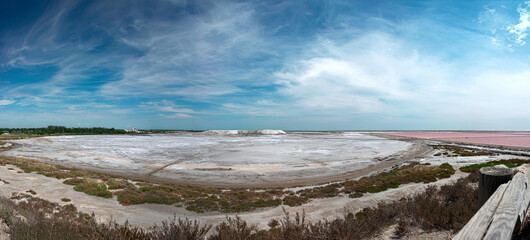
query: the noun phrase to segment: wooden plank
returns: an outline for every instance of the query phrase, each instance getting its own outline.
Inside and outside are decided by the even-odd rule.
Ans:
[[[514,230],[516,232],[520,231],[523,226],[522,225],[524,221],[528,208],[530,204],[530,187],[528,186],[530,183],[526,185],[526,190],[519,212],[519,217],[517,221],[516,226]],[[530,180],[530,172],[529,170],[526,174],[527,181],[529,178]]]
[[[453,239],[456,240],[477,240],[481,239],[485,235],[488,228],[493,219],[493,216],[503,196],[508,184],[507,183],[500,185],[490,198],[484,204],[470,220],[460,231]]]
[[[521,173],[517,173],[509,183],[499,204],[484,238],[485,240],[494,239],[511,239],[517,221],[519,217],[519,211],[525,195],[528,181],[525,175]]]

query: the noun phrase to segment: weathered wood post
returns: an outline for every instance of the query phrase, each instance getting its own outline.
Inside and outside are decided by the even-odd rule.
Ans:
[[[483,205],[496,190],[501,184],[509,182],[513,176],[513,171],[505,166],[503,165],[496,165],[498,166],[480,168],[479,173],[479,194],[478,198],[479,208]]]
[[[497,189],[478,211],[452,240],[487,240],[512,239],[513,234],[518,232],[523,224],[530,202],[530,190],[528,178],[530,173],[525,174],[517,173],[512,180],[507,183],[500,185]],[[485,169],[485,173],[489,169]]]

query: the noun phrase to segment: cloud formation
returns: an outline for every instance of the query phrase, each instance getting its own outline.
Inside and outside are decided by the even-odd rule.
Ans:
[[[525,44],[530,24],[529,16],[530,2],[457,2],[445,3],[416,1],[400,2],[324,2],[318,3],[298,1],[263,2],[217,1],[55,1],[34,11],[24,11],[17,30],[0,25],[0,100],[2,111],[23,116],[42,114],[43,124],[53,124],[54,119],[65,124],[100,124],[106,116],[119,125],[160,128],[260,128],[349,129],[474,128],[496,129],[505,126],[520,129],[529,126],[523,120],[530,116],[519,110],[530,98],[520,89],[527,89],[529,46]]]
[[[526,1],[525,3],[517,8],[517,12],[518,12],[520,16],[519,19],[519,23],[518,23],[514,25],[507,26],[507,30],[513,35],[515,43],[519,45],[524,45],[526,42],[523,40],[527,37],[527,33],[530,27],[530,1]]]
[[[7,105],[9,105],[15,103],[15,101],[13,100],[0,100],[0,106]]]

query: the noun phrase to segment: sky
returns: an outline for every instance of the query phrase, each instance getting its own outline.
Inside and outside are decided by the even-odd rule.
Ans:
[[[80,1],[20,0],[3,2],[0,11],[0,127],[42,127],[50,125],[152,129],[233,129],[336,130],[530,130],[530,37],[530,1],[416,1],[410,0],[372,1],[219,1],[145,0]]]

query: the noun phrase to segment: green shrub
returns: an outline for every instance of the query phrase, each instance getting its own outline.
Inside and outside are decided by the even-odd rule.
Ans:
[[[63,183],[71,185],[74,185],[74,190],[76,191],[83,192],[89,195],[107,198],[111,198],[112,197],[112,193],[111,192],[107,190],[107,186],[102,182],[98,180],[87,178],[89,179],[81,178],[75,178],[71,179],[66,179]]]
[[[483,167],[489,167],[499,165],[504,165],[510,168],[514,168],[519,166],[523,164],[530,163],[530,160],[518,159],[507,159],[509,160],[504,160],[490,161],[485,163],[468,165],[460,168],[461,171],[466,172],[471,172],[475,169],[479,169]]]
[[[307,189],[297,192],[301,195],[307,196],[309,198],[333,197],[338,195],[340,193],[346,193],[353,198],[362,196],[365,193],[375,193],[387,190],[389,188],[397,188],[399,185],[413,182],[418,183],[422,182],[427,183],[436,181],[439,179],[448,178],[456,172],[451,165],[446,163],[442,164],[439,166],[432,166],[429,164],[422,164],[415,162],[411,163],[411,164],[395,168],[388,172],[383,172],[375,175],[364,177],[356,181],[354,180],[346,181],[321,187]],[[338,189],[343,188],[342,191]]]
[[[123,179],[118,179],[112,178],[106,181],[107,188],[111,190],[112,190],[128,188],[129,187],[134,186],[134,185]]]
[[[285,205],[292,206],[290,207],[299,206],[308,202],[308,198],[304,197],[294,196],[286,196],[285,198],[284,196],[282,203]]]

